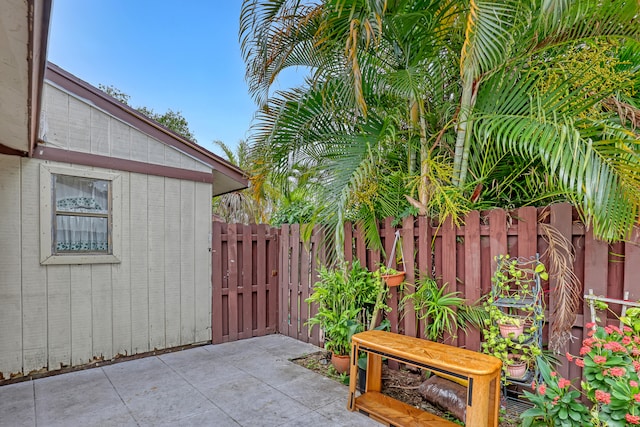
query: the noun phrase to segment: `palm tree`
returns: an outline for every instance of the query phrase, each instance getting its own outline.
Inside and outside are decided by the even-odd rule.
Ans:
[[[505,188],[510,202],[526,203],[562,197],[573,201],[593,225],[597,235],[610,240],[626,236],[638,215],[640,192],[637,134],[612,109],[624,105],[627,111],[638,111],[632,88],[638,86],[638,78],[622,80],[615,85],[605,84],[607,77],[594,75],[590,83],[580,77],[586,69],[562,74],[563,65],[571,55],[592,46],[610,45],[609,56],[620,58],[613,72],[638,71],[639,4],[634,1],[550,0],[501,2],[396,0],[327,0],[320,2],[288,0],[244,0],[242,9],[240,34],[250,88],[261,107],[251,146],[275,174],[288,175],[291,164],[306,164],[325,184],[323,217],[338,225],[351,213],[368,225],[370,239],[375,242],[375,215],[398,214],[408,207],[402,195],[417,196],[412,202],[421,212],[455,216],[492,196],[491,202],[504,201]],[[300,65],[312,69],[306,86],[268,96],[271,85],[283,69]],[[495,180],[514,184],[509,187],[494,186]]]
[[[508,1],[499,4],[472,2],[468,16],[460,64],[462,90],[454,160],[454,183],[463,187],[468,180],[469,158],[472,148],[481,153],[484,147],[539,163],[542,169],[556,180],[556,186],[580,207],[587,221],[592,223],[596,234],[607,240],[617,239],[628,235],[637,217],[640,204],[639,179],[638,138],[620,123],[615,115],[603,110],[602,104],[633,87],[632,79],[611,85],[612,74],[591,75],[591,81],[585,81],[584,76],[594,64],[583,64],[567,73],[565,65],[571,56],[603,46],[611,50],[611,58],[629,50],[637,52],[640,32],[639,3],[628,1],[550,1],[532,2]],[[636,58],[633,66],[637,74],[639,64]],[[561,73],[561,78],[549,79]]]
[[[266,197],[264,187],[257,190],[254,186],[250,186],[250,188],[229,193],[214,197],[212,205],[213,213],[219,216],[224,221],[228,223],[241,223],[245,224],[258,223],[267,223],[271,210],[270,198]],[[240,140],[238,144],[235,152],[227,145],[223,141],[214,140],[213,144],[221,148],[227,161],[247,171],[251,170],[251,162],[248,155],[249,151],[247,141]]]

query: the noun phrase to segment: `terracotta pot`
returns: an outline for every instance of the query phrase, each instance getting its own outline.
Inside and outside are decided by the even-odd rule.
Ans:
[[[350,355],[337,355],[334,353],[332,353],[331,362],[334,367],[339,374],[346,372],[349,368],[350,362]]]
[[[406,272],[399,272],[395,274],[385,274],[381,275],[381,276],[389,287],[394,287],[399,285],[403,283]]]
[[[523,379],[527,372],[527,363],[521,361],[517,356],[509,355],[509,358],[514,360],[514,363],[507,366],[507,370],[508,376],[514,379]]]
[[[524,324],[519,325],[509,324],[498,324],[502,338],[517,338],[523,333],[524,329]],[[510,336],[511,333],[514,336]]]

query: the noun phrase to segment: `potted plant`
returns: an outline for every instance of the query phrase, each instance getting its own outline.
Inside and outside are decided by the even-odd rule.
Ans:
[[[525,377],[536,357],[542,355],[542,349],[538,341],[529,339],[526,334],[521,334],[517,338],[512,335],[505,337],[500,333],[500,327],[495,323],[491,323],[483,329],[484,342],[482,344],[482,349],[484,353],[496,357],[503,362],[504,379],[506,383],[510,379],[521,379]]]
[[[535,329],[531,330],[531,326],[535,328],[534,323],[531,318],[533,315],[529,307],[524,307],[517,313],[512,313],[507,310],[499,308],[491,303],[492,299],[490,296],[483,306],[488,315],[488,319],[497,324],[501,336],[505,338],[510,337],[513,339],[519,338],[525,331],[525,326],[527,326],[527,333],[533,333]]]
[[[537,258],[527,259],[511,258],[507,255],[502,255],[496,258],[498,266],[492,280],[492,290],[482,305],[488,315],[482,332],[484,340],[482,347],[483,352],[499,358],[503,362],[504,380],[507,384],[512,380],[522,380],[535,365],[536,358],[543,355],[540,329],[544,319],[543,303],[539,280],[547,277],[545,267]]]
[[[417,282],[414,292],[407,295],[402,299],[401,304],[412,303],[418,320],[423,322],[424,337],[433,341],[442,341],[445,333],[455,337],[458,328],[464,329],[469,325],[481,328],[486,315],[480,306],[468,305],[465,299],[458,296],[460,292],[446,292],[448,283],[440,286],[435,279],[428,277],[425,273]]]
[[[346,263],[334,269],[329,269],[323,265],[319,270],[320,280],[314,284],[313,293],[305,302],[317,304],[318,309],[317,314],[308,321],[308,325],[319,325],[324,332],[325,349],[332,352],[332,362],[339,373],[345,372],[348,368],[351,345],[350,341],[353,334],[363,331],[373,315],[381,309],[388,309],[385,302],[386,289],[378,277],[364,267],[357,260],[350,263]]]
[[[401,285],[404,281],[406,273],[405,271],[399,271],[395,269],[382,265],[378,271],[380,276],[385,282],[389,287],[393,287]]]

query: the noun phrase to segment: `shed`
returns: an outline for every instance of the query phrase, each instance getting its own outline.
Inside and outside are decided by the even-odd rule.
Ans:
[[[242,171],[207,150],[160,125],[57,66],[44,61],[50,0],[3,2],[0,6],[0,34],[14,34],[11,39],[0,39],[0,55],[7,56],[12,51],[11,61],[0,61],[0,94],[11,94],[13,105],[0,108],[0,303],[0,380],[202,342],[211,341],[211,197],[248,186]]]

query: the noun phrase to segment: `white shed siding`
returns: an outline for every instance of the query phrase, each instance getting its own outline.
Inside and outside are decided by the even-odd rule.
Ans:
[[[47,270],[39,267],[39,216],[40,208],[39,185],[38,180],[33,180],[33,176],[39,176],[39,162],[22,162],[21,175],[21,217],[22,221],[21,238],[21,244],[22,252],[21,257],[22,321],[23,369],[26,374],[48,365],[47,340],[47,321],[48,317],[47,294],[43,291],[44,285],[47,281]],[[12,159],[13,164],[20,165],[20,160]],[[0,162],[10,160],[0,156]],[[4,253],[4,246],[0,253]]]
[[[0,319],[0,374],[5,378],[40,370],[54,370],[65,366],[86,364],[96,359],[110,359],[119,355],[128,355],[174,346],[210,340],[211,285],[210,277],[211,261],[209,237],[211,230],[210,202],[212,189],[210,184],[110,170],[122,176],[122,259],[120,264],[61,265],[39,265],[39,242],[38,217],[40,211],[39,168],[44,161],[0,155]],[[91,168],[66,164],[57,165],[87,170]]]
[[[120,120],[55,86],[45,81],[42,107],[44,122],[44,139],[49,146],[80,152],[131,160],[204,172],[210,172],[212,168],[171,146],[166,145],[150,137]]]
[[[22,335],[15,325],[20,324],[22,319],[21,272],[21,239],[20,228],[21,206],[19,195],[21,182],[19,163],[11,160],[7,161],[0,155],[0,176],[6,179],[0,181],[0,205],[2,209],[0,221],[0,302],[3,306],[0,310],[0,359],[4,365],[7,373],[21,372],[22,364]]]

